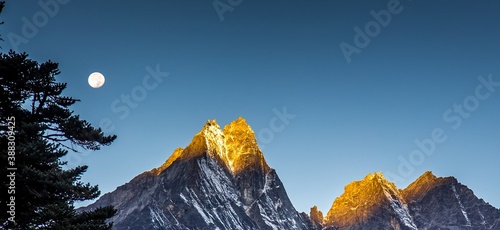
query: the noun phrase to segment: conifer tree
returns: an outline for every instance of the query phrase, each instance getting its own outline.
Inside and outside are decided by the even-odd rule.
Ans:
[[[0,171],[1,176],[0,193],[0,229],[111,229],[111,224],[105,221],[117,212],[113,207],[104,207],[88,212],[78,212],[74,206],[75,202],[97,198],[100,194],[98,187],[81,181],[81,175],[87,170],[87,166],[68,167],[62,159],[69,151],[99,150],[101,146],[108,146],[116,139],[115,135],[105,135],[100,128],[96,128],[76,114],[69,107],[80,100],[62,94],[67,85],[56,80],[56,76],[60,74],[57,63],[50,61],[42,63],[29,59],[27,54],[11,51],[7,53],[0,53]],[[15,203],[15,217],[12,211],[12,202]],[[0,13],[4,3],[0,2]]]

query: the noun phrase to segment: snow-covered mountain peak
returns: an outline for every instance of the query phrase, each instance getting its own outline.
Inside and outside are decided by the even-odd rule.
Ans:
[[[216,120],[208,120],[204,126],[193,138],[190,144],[186,148],[182,154],[181,158],[184,159],[197,157],[204,154],[207,154],[212,157],[216,157],[226,152],[225,147],[224,135],[220,127],[216,122]]]
[[[176,159],[189,159],[199,157],[206,154],[224,164],[233,174],[237,174],[244,170],[256,170],[265,173],[269,172],[270,168],[267,164],[262,153],[257,144],[257,140],[253,131],[244,118],[240,117],[224,127],[224,132],[220,127],[215,120],[208,120],[203,127],[193,138],[190,144],[184,149],[178,147],[163,165],[158,168],[153,170],[157,174],[169,167]]]
[[[106,194],[93,204],[80,210],[90,210],[96,207],[109,204],[117,208],[118,212],[110,221],[114,222],[113,229],[239,229],[243,230],[266,229],[292,229],[303,230],[314,229],[307,215],[297,212],[288,198],[284,187],[275,171],[267,165],[257,144],[253,131],[243,118],[239,118],[226,126],[223,132],[215,120],[209,120],[193,138],[191,142],[185,149],[177,148],[162,166],[137,176],[128,183],[117,188],[114,192]]]

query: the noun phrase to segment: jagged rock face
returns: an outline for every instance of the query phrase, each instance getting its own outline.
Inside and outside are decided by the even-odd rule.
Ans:
[[[345,187],[345,192],[338,198],[334,202],[323,222],[326,229],[409,229],[432,230],[480,230],[491,229],[500,230],[500,211],[482,200],[476,197],[470,189],[459,183],[454,177],[440,178],[436,177],[430,172],[426,172],[404,190],[398,190],[395,185],[384,179],[381,173],[370,174],[361,181],[353,182]],[[310,218],[313,219],[313,211]]]
[[[461,184],[454,177],[438,178],[430,172],[427,172],[411,184],[403,191],[403,195],[409,204],[410,210],[419,229],[500,229],[500,211],[475,196],[472,190]]]
[[[276,172],[267,165],[253,135],[253,131],[241,117],[229,125],[222,131],[215,121],[209,121],[185,149],[177,148],[162,166],[142,174],[110,193],[103,195],[98,201],[82,210],[108,205],[114,205],[118,212],[110,221],[114,222],[114,229],[314,229],[307,216],[299,213],[294,209]]]
[[[346,186],[343,194],[335,200],[325,218],[316,206],[311,208],[310,217],[303,213],[299,213],[294,209],[276,172],[268,166],[257,144],[253,131],[242,117],[221,128],[215,121],[208,121],[200,132],[195,135],[191,143],[185,148],[177,148],[162,166],[141,174],[112,192],[104,195],[93,204],[78,210],[83,211],[102,206],[113,205],[119,212],[108,221],[114,222],[113,229],[293,229],[350,229],[405,229],[437,229],[459,230],[466,229],[491,229],[500,230],[500,211],[475,196],[473,192],[454,178],[438,178],[428,171],[402,191],[398,190],[394,184],[386,180],[381,173],[369,174],[363,180],[353,182]]]
[[[325,219],[324,224],[327,229],[417,229],[415,224],[404,201],[395,185],[385,179],[381,173],[367,175],[362,181],[353,182],[346,186],[343,194],[335,200]]]
[[[185,159],[197,157],[203,154],[207,154],[212,157],[220,161],[235,175],[246,170],[253,170],[260,171],[267,173],[270,169],[265,160],[261,151],[258,147],[254,132],[244,119],[240,117],[236,120],[225,126],[223,132],[215,120],[208,121],[200,132],[196,134],[192,141],[178,157]]]
[[[323,224],[323,214],[320,210],[319,211],[317,206],[313,206],[310,210],[310,219],[311,221],[316,227],[321,228]]]
[[[236,174],[247,169],[261,171],[265,173],[269,171],[270,169],[264,159],[262,152],[258,147],[256,138],[254,133],[250,127],[242,117],[232,122],[224,127],[224,138],[227,149],[227,157],[230,164],[229,166],[235,174]]]

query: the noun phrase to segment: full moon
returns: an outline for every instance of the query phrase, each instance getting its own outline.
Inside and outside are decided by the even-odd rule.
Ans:
[[[94,72],[89,75],[88,80],[89,85],[93,88],[98,88],[102,86],[105,82],[105,78],[102,73],[96,72]]]

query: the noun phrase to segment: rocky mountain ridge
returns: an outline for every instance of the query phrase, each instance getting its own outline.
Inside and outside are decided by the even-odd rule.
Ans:
[[[113,229],[311,229],[313,226],[306,214],[297,212],[290,201],[276,172],[268,166],[257,144],[254,133],[242,117],[225,126],[223,131],[214,120],[209,120],[186,148],[177,148],[163,165],[136,177],[129,182],[110,193],[105,194],[94,203],[80,210],[92,209],[99,206],[112,205],[118,210],[117,214],[108,221],[114,222]]]
[[[475,196],[472,191],[452,177],[442,178],[437,177],[430,172],[425,173],[405,189],[399,189],[380,173],[369,174],[362,181],[355,181],[347,185],[343,194],[335,200],[325,216],[317,207],[312,207],[309,215],[297,212],[288,197],[285,189],[274,169],[270,168],[257,144],[253,130],[241,117],[222,128],[213,120],[209,120],[185,148],[177,148],[160,167],[142,173],[110,193],[105,194],[94,203],[79,210],[87,210],[102,206],[113,205],[119,212],[108,221],[114,222],[113,229],[309,229],[313,230],[326,229],[451,229],[500,229],[500,211]]]
[[[363,180],[353,182],[346,186],[343,194],[335,200],[327,215],[321,220],[310,218],[313,222],[325,229],[407,229],[411,230],[424,229],[500,229],[500,210],[495,208],[484,201],[476,197],[472,191],[452,177],[441,178],[428,171],[404,189],[397,189],[395,185],[385,179],[381,173],[368,174]],[[318,216],[317,208],[313,207],[309,216]]]

